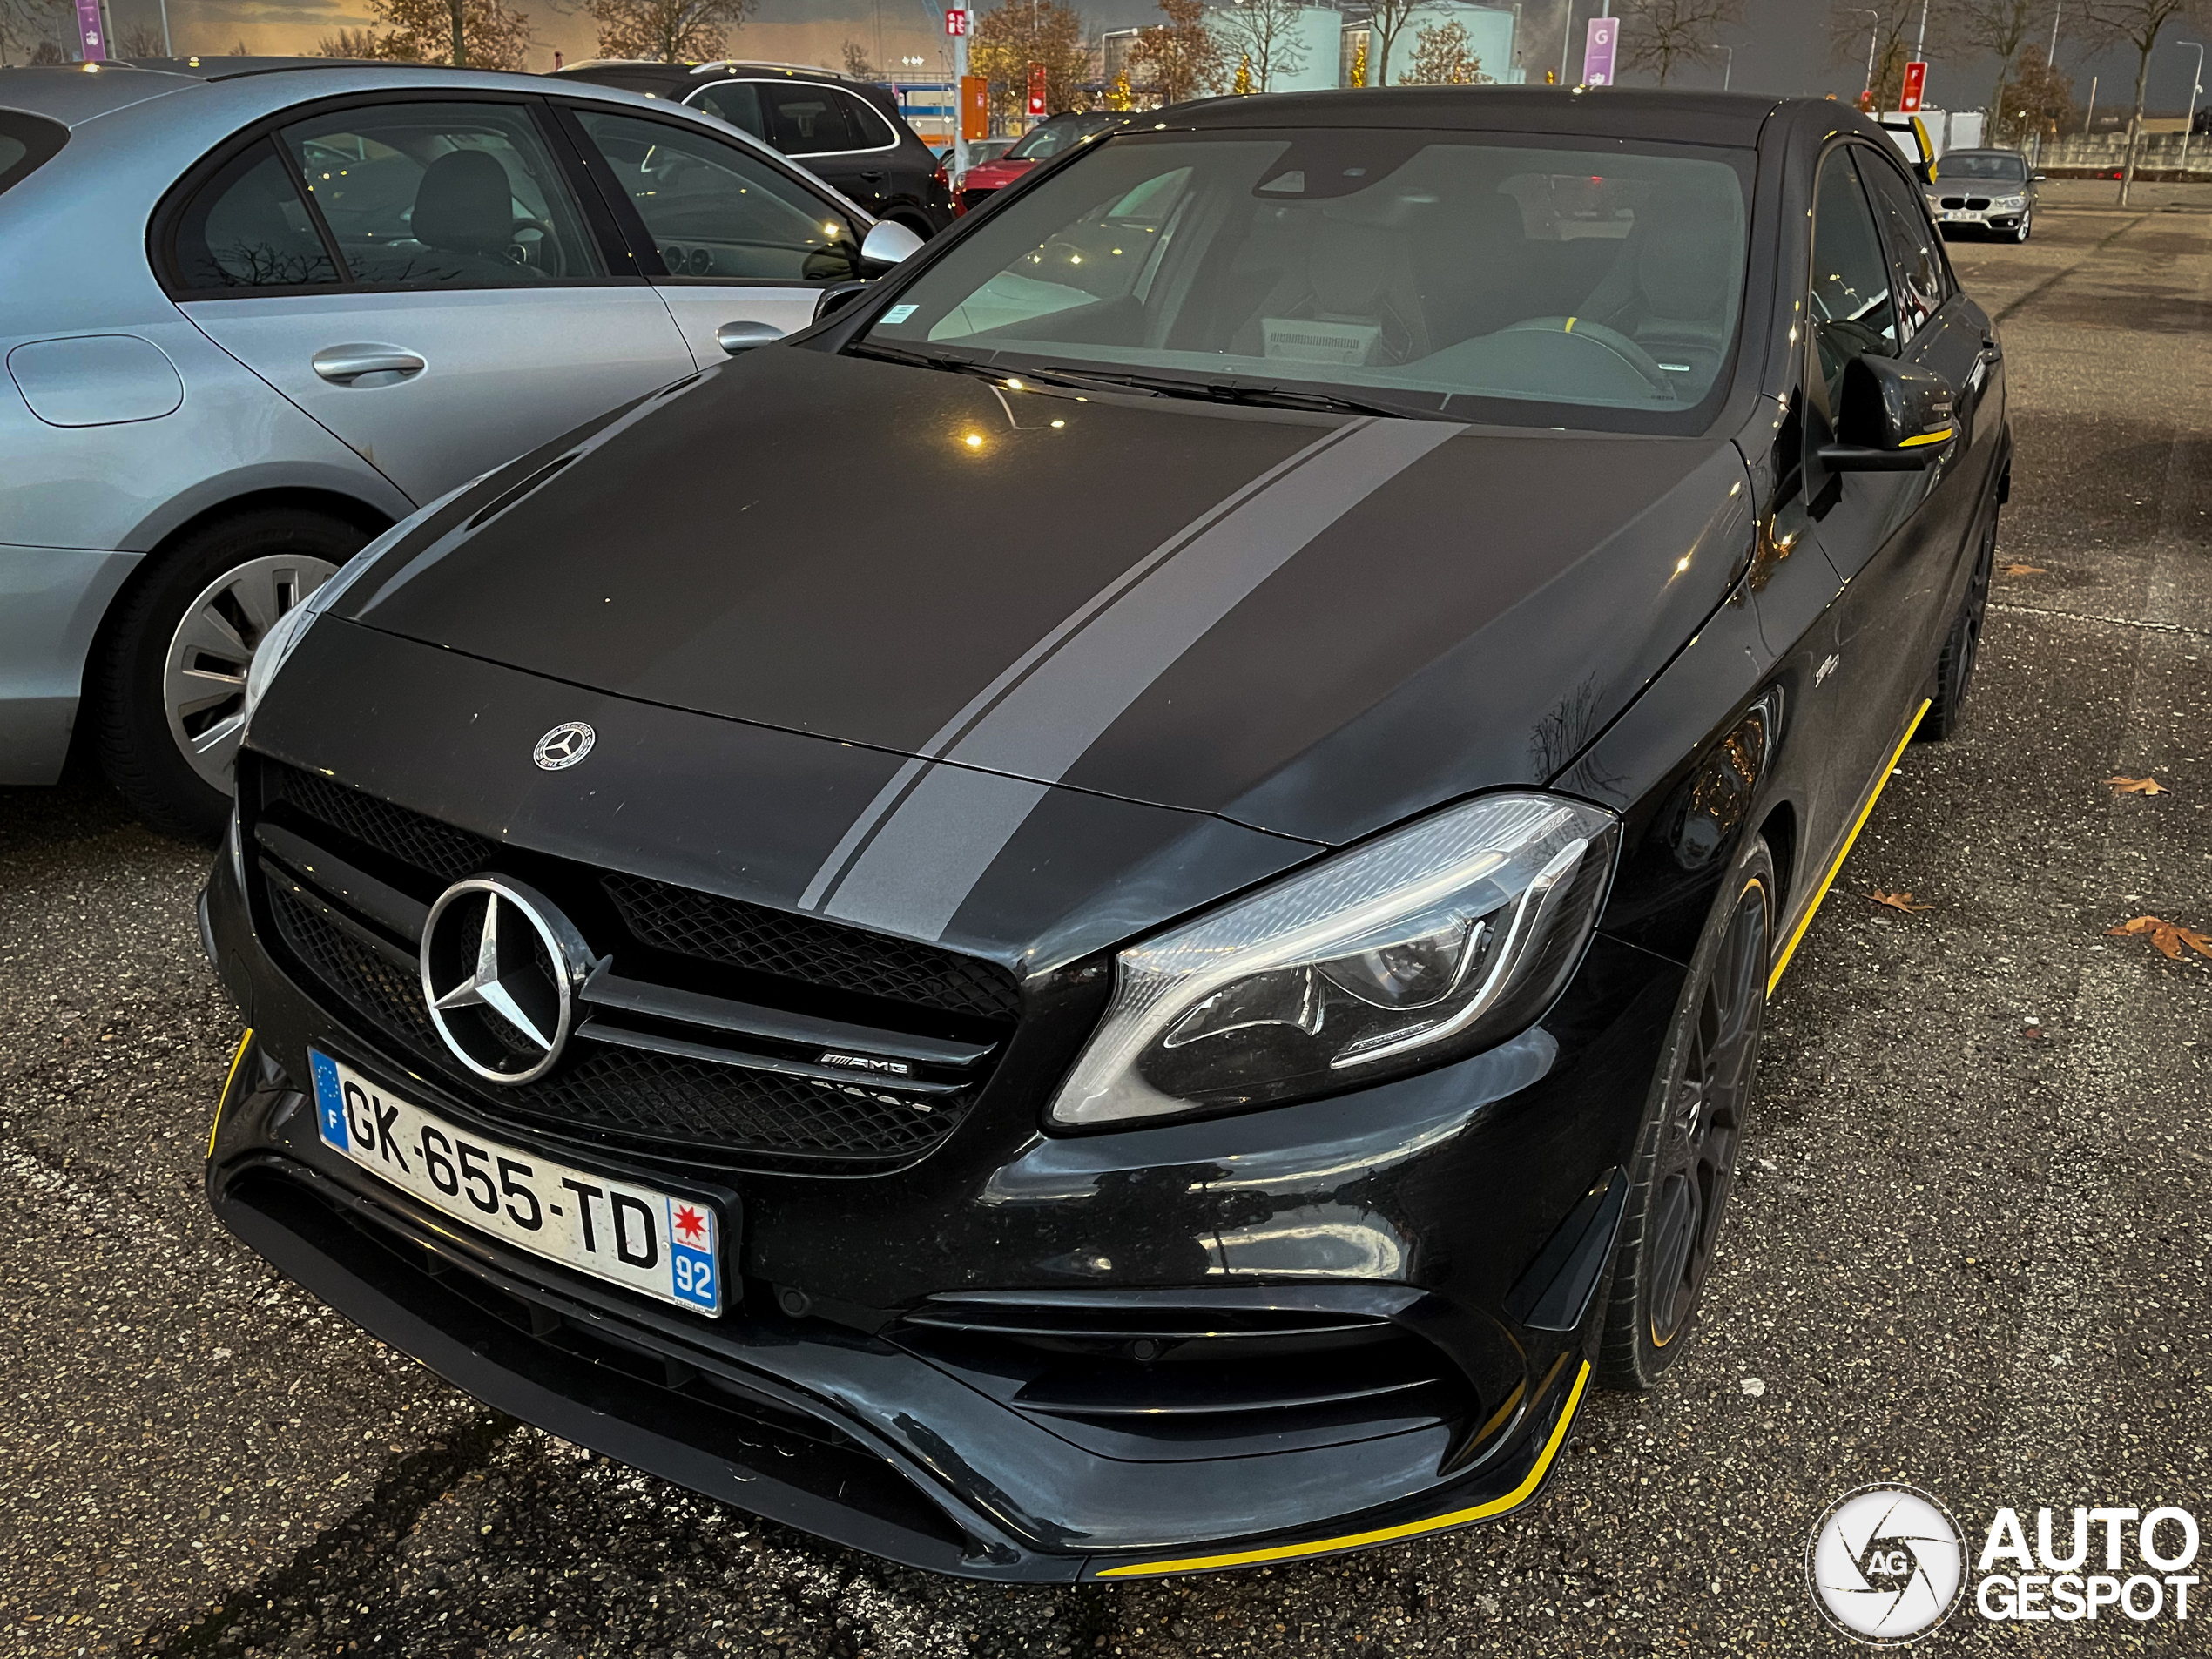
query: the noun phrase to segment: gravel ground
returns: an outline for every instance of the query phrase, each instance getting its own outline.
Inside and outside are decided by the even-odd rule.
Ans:
[[[1870,1480],[1910,1480],[1945,1499],[1976,1540],[1995,1506],[2202,1504],[2208,1467],[2204,1258],[2212,1244],[2212,966],[2106,930],[2142,913],[2212,931],[2212,352],[2206,327],[2212,193],[2148,186],[2124,213],[2102,186],[2057,187],[2029,246],[1955,247],[1966,283],[2005,316],[2020,452],[2000,576],[1970,730],[1958,743],[1911,749],[1778,995],[1732,1233],[1697,1347],[1656,1394],[1591,1397],[1545,1497],[1491,1528],[1333,1561],[1174,1583],[1065,1591],[982,1588],[893,1568],[687,1495],[482,1410],[294,1291],[212,1225],[199,1194],[200,1141],[238,1026],[199,954],[190,907],[206,858],[140,830],[94,786],[0,792],[0,1653],[777,1656],[1352,1656],[1848,1652],[1815,1616],[1801,1569],[1808,1529],[1835,1497]],[[2201,1622],[2135,1624],[2108,1614],[2095,1624],[1991,1625],[1962,1613],[1932,1645],[2026,1654],[2212,1652]],[[2116,796],[2107,778],[2155,776],[2170,793]],[[1933,907],[1905,914],[1870,901],[1878,887]]]

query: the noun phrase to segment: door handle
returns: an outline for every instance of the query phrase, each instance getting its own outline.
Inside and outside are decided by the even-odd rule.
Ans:
[[[757,347],[782,338],[784,331],[759,321],[738,320],[725,323],[717,329],[715,336],[717,342],[725,353],[734,356]]]
[[[389,375],[398,380],[418,373],[427,367],[423,357],[397,347],[374,344],[348,344],[327,348],[314,354],[310,362],[314,372],[324,380],[338,385],[354,385],[368,375]],[[377,379],[373,385],[394,384],[393,380]]]
[[[858,175],[860,179],[873,184],[881,184],[888,175],[885,170],[863,170]]]

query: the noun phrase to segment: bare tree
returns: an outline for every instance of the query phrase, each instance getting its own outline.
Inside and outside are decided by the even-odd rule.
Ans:
[[[1296,36],[1304,8],[1302,0],[1234,0],[1211,13],[1224,60],[1238,58],[1252,91],[1269,92],[1274,76],[1296,74],[1305,68],[1305,50]]]
[[[1667,85],[1674,71],[1684,64],[1713,64],[1721,57],[1720,30],[1724,27],[1743,25],[1742,0],[1622,0],[1615,9],[1622,22],[1619,39],[1627,68],[1655,73],[1660,86]]]
[[[756,8],[757,0],[586,0],[586,10],[597,25],[597,51],[601,57],[641,58],[672,63],[709,61],[725,56],[728,30],[740,26]]]
[[[334,35],[320,37],[314,55],[327,57],[356,59],[373,59],[390,57],[374,30],[365,28],[351,29],[341,26]]]
[[[76,40],[75,9],[69,0],[0,0],[0,67],[27,62],[39,64],[67,61],[59,43]]]
[[[1372,0],[1369,30],[1371,63],[1367,65],[1366,84],[1378,87],[1387,85],[1390,56],[1399,34],[1423,0]]]
[[[1828,26],[1832,58],[1844,64],[1865,65],[1871,39],[1873,65],[1867,87],[1874,95],[1872,108],[1893,108],[1901,91],[1902,69],[1908,52],[1907,39],[1918,24],[1923,0],[1869,0],[1864,4],[1849,3],[1847,0],[1831,0]]]
[[[2131,46],[2139,55],[2126,156],[2118,198],[2120,205],[2127,205],[2136,170],[2144,118],[2148,64],[2161,34],[2170,24],[2201,24],[2206,14],[2202,0],[2085,0],[2083,28],[2094,45],[2108,50]]]
[[[159,59],[166,55],[164,43],[159,28],[140,22],[130,24],[120,31],[117,43],[118,57],[126,59]]]
[[[2002,111],[2004,93],[2023,47],[2041,35],[2051,11],[2046,0],[1941,0],[1941,10],[1935,15],[1939,37],[1946,47],[1966,55],[1988,54],[1997,58],[1997,71],[1986,111],[1993,129]]]
[[[1083,83],[1092,78],[1091,62],[1082,19],[1075,6],[1062,0],[1003,0],[994,10],[975,17],[970,47],[970,69],[990,83],[995,125],[1008,120],[1025,105],[1030,65],[1042,65],[1046,72],[1046,103],[1049,114],[1078,108]]]
[[[1128,68],[1165,105],[1188,100],[1215,84],[1220,73],[1220,51],[1205,25],[1204,0],[1158,0],[1166,24],[1144,28],[1127,55]]]
[[[869,59],[867,48],[862,43],[848,38],[842,44],[842,56],[845,72],[857,80],[874,82],[881,80],[883,77]]]

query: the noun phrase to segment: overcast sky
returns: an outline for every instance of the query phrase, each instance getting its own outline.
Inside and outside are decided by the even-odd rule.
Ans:
[[[907,55],[927,60],[916,76],[944,73],[940,0],[763,0],[755,17],[731,37],[733,53],[762,58],[837,64],[844,40],[858,40],[887,68]],[[1737,90],[1854,96],[1863,83],[1863,51],[1844,64],[1828,54],[1826,0],[1746,0],[1746,26],[1728,35],[1736,48],[1732,84]],[[175,44],[180,51],[224,52],[241,40],[258,52],[312,51],[320,35],[368,22],[367,0],[168,0]],[[593,29],[580,0],[509,0],[529,15],[537,44],[532,67],[550,68],[556,48],[573,61],[593,52]],[[1562,23],[1570,3],[1576,25],[1597,11],[1601,0],[1525,0],[1521,52],[1532,81],[1557,64]],[[2098,107],[2115,111],[2129,94],[2134,66],[2130,53],[2092,57],[2061,31],[2060,63],[2077,78],[2076,99],[2087,98],[2091,74],[2099,74]],[[1929,100],[1938,107],[1978,108],[1988,98],[1994,64],[1935,57],[1932,60]],[[2149,105],[2178,114],[2187,102],[2195,53],[2168,44],[2154,58]],[[1078,0],[1089,33],[1159,20],[1154,0]],[[137,21],[157,24],[158,0],[110,0],[118,31]],[[1676,78],[1681,85],[1720,85],[1720,72],[1691,69]],[[2054,0],[2076,14],[2081,0]]]

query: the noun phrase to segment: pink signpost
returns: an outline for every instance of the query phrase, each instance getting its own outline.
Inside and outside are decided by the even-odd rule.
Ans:
[[[1610,17],[1600,17],[1588,19],[1582,84],[1590,86],[1610,85],[1614,84],[1615,51],[1620,20]]]
[[[87,62],[105,61],[108,57],[99,0],[75,0],[80,31],[84,60]]]

